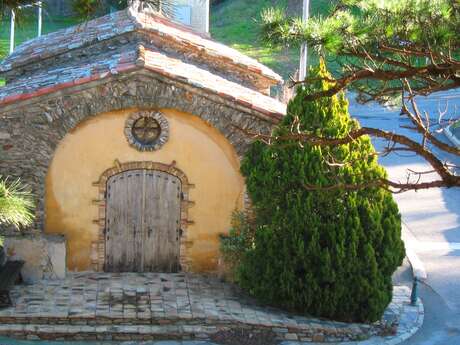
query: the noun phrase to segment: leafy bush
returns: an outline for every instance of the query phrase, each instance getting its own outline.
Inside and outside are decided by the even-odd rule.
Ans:
[[[93,17],[98,10],[102,4],[102,0],[73,0],[72,7],[73,10],[77,17],[84,20],[87,20]]]
[[[98,15],[102,15],[110,9],[119,10],[125,9],[130,3],[128,0],[72,0],[72,8],[77,17],[83,20],[88,20]],[[174,13],[174,0],[140,0],[139,4],[146,8],[157,10],[161,7],[161,12],[168,17],[172,17]]]
[[[340,184],[357,184],[387,176],[384,169],[378,165],[375,151],[368,137],[362,137],[349,144],[332,147],[322,147],[302,144],[295,140],[276,140],[270,145],[256,141],[248,151],[242,163],[242,170],[254,208],[256,229],[252,247],[242,250],[236,278],[241,287],[263,302],[306,314],[345,321],[362,322],[372,322],[379,319],[392,297],[392,274],[401,263],[404,256],[404,246],[400,237],[401,225],[399,212],[390,192],[380,188],[369,188],[356,190],[328,188],[316,189],[310,186],[325,187]],[[296,97],[289,103],[287,115],[273,135],[289,135],[294,128],[304,132],[326,137],[343,137],[360,125],[349,117],[348,104],[343,94],[310,102],[305,101],[305,96],[314,91],[330,89],[330,82],[319,82],[299,88]],[[322,62],[320,67],[311,71],[311,75],[329,76]]]
[[[237,269],[241,263],[242,256],[249,250],[253,248],[255,235],[255,231],[254,222],[248,214],[240,211],[235,211],[232,215],[232,225],[228,235],[221,235],[220,240],[220,249],[222,257],[230,270],[230,274],[235,274],[235,269]]]

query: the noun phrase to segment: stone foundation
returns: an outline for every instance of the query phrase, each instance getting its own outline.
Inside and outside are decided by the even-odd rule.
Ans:
[[[389,338],[396,336],[407,338],[419,328],[423,321],[423,307],[421,303],[416,306],[410,306],[410,290],[405,287],[395,287],[392,302],[388,307],[381,321],[373,324],[355,324],[329,321],[288,313],[281,310],[260,305],[243,293],[235,286],[224,282],[214,277],[188,274],[128,273],[119,274],[99,273],[72,273],[64,281],[43,281],[31,286],[16,286],[11,293],[15,306],[11,308],[0,310],[0,335],[31,340],[151,340],[212,339],[216,333],[243,330],[247,333],[274,334],[279,340],[296,340],[308,342],[328,342],[357,341],[377,336],[384,336],[378,344],[382,344]]]
[[[46,235],[42,235],[34,234],[36,235],[21,236],[21,235],[5,237],[4,247],[9,260],[24,260],[25,264],[21,272],[23,279],[26,283],[33,283],[43,279],[64,279],[66,274],[66,248],[64,236]]]

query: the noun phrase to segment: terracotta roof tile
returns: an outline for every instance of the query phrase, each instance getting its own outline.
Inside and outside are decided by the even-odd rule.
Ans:
[[[161,36],[187,47],[193,47],[210,56],[220,58],[230,64],[242,67],[276,82],[282,81],[281,77],[266,66],[234,49],[212,40],[184,26],[175,23],[160,16],[149,13],[139,13],[130,9],[122,10],[70,28],[65,29],[28,41],[17,47],[15,51],[0,64],[0,73],[5,72],[17,67],[31,63],[37,60],[59,55],[70,50],[86,46],[127,33],[141,30],[153,35]]]
[[[141,47],[137,50],[142,52],[141,56],[135,51],[127,51],[116,54],[110,57],[99,57],[99,60],[84,64],[75,66],[60,67],[41,72],[29,77],[20,78],[0,88],[0,106],[52,93],[65,88],[86,83],[120,73],[141,68],[137,62],[141,59],[145,69],[176,81],[187,84],[195,88],[214,94],[265,115],[278,119],[282,118],[286,111],[286,105],[272,98],[234,82],[230,81],[198,67],[167,56],[159,52],[151,51]]]

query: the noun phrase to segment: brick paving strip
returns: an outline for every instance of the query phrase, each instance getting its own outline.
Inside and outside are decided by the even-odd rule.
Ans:
[[[118,274],[97,273],[72,273],[64,280],[44,280],[34,285],[17,285],[11,293],[16,306],[0,311],[0,335],[32,340],[186,340],[190,339],[207,340],[215,333],[234,329],[246,329],[256,333],[272,331],[281,341],[336,342],[366,340],[362,344],[379,339],[378,344],[396,344],[414,334],[423,322],[423,306],[419,301],[418,306],[409,306],[410,290],[406,287],[395,287],[392,302],[387,309],[382,321],[371,325],[341,323],[293,315],[274,308],[261,306],[240,292],[236,286],[221,281],[214,277],[190,274],[129,273]]]

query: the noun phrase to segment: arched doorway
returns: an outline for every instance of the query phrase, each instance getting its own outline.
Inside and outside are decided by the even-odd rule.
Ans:
[[[169,123],[170,137],[166,144],[154,152],[138,150],[130,145],[124,133],[126,122],[138,108],[101,114],[79,124],[72,132],[67,134],[57,148],[48,171],[46,187],[46,232],[50,234],[62,234],[66,236],[67,246],[66,267],[72,271],[105,271],[106,253],[105,243],[107,181],[113,176],[123,172],[143,169],[165,172],[178,178],[181,182],[181,229],[179,257],[181,271],[210,272],[217,270],[219,255],[219,235],[226,232],[230,227],[232,211],[243,208],[244,180],[240,174],[238,156],[233,146],[220,132],[196,116],[169,109],[161,110]]]
[[[107,181],[105,241],[106,254],[105,271],[112,272],[175,272],[179,270],[180,243],[181,189],[181,182],[178,177],[162,171],[154,170],[138,169],[125,171],[110,177]]]

